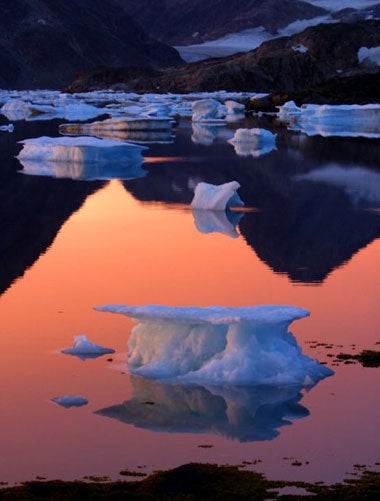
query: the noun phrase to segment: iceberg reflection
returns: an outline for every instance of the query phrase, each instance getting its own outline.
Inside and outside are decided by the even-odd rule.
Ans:
[[[271,440],[279,435],[278,428],[292,424],[293,419],[299,419],[309,415],[309,411],[299,403],[302,398],[300,385],[275,386],[270,385],[250,387],[222,386],[207,386],[172,384],[149,380],[138,376],[131,376],[133,396],[119,405],[115,405],[96,411],[95,414],[115,419],[134,426],[159,432],[182,433],[213,433],[242,442]]]
[[[233,238],[238,238],[239,234],[235,228],[244,214],[243,212],[227,210],[225,211],[215,210],[204,210],[192,209],[195,224],[199,232],[205,234],[217,232]]]

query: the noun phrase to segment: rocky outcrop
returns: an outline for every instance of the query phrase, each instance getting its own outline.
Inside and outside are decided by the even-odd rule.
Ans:
[[[348,24],[344,23],[328,24],[311,27],[296,35],[276,39],[263,43],[257,50],[224,58],[214,59],[156,71],[147,78],[143,75],[138,76],[135,71],[130,78],[126,68],[125,77],[122,81],[130,90],[142,91],[185,92],[218,90],[289,93],[299,92],[322,84],[334,78],[343,78],[354,71],[356,75],[360,75],[373,73],[376,78],[376,72],[365,67],[361,68],[358,57],[358,52],[361,47],[374,47],[380,45],[380,20],[371,20]],[[70,90],[84,90],[103,86],[98,82],[94,82],[82,75],[81,79],[75,82]],[[108,78],[107,87],[112,79]],[[116,79],[113,83],[121,82]]]
[[[101,66],[116,67],[135,65],[146,67],[158,67],[181,63],[181,59],[174,49],[149,37],[114,0],[107,0],[106,4],[101,0],[66,0],[62,2],[52,2],[48,0],[12,0],[12,2],[3,2],[0,19],[0,88],[34,88],[38,87],[61,88],[69,84],[79,71]]]
[[[173,45],[187,45],[215,39],[231,33],[262,26],[271,33],[276,33],[280,29],[297,20],[308,19],[325,14],[325,10],[300,0],[207,0],[159,0],[117,0],[120,6],[138,22],[148,32],[157,39]]]

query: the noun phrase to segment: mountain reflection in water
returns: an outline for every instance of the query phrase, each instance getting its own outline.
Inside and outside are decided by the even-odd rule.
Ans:
[[[115,405],[96,411],[96,414],[115,419],[134,426],[158,432],[181,433],[209,433],[221,435],[227,438],[243,442],[271,440],[279,435],[278,428],[292,424],[292,420],[304,418],[309,415],[309,411],[298,402],[302,399],[301,386],[269,386],[247,387],[225,386],[221,387],[171,384],[150,380],[137,376],[131,376],[133,397],[119,405]]]

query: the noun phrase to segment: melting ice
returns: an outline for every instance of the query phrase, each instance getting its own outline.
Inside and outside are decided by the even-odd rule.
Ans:
[[[244,202],[242,201],[237,193],[237,189],[240,188],[240,184],[235,181],[234,181],[220,185],[215,185],[203,182],[197,184],[194,191],[194,196],[191,205],[192,209],[203,210],[224,211],[235,206],[244,206]]]
[[[110,354],[115,352],[115,350],[110,348],[106,348],[96,344],[90,341],[85,334],[82,335],[74,336],[74,343],[72,347],[62,350],[62,353],[67,354],[73,355],[77,356],[83,360],[90,358],[96,358],[105,354]]]
[[[107,305],[95,308],[100,311],[119,313],[136,319],[139,323],[132,330],[128,343],[128,366],[131,373],[149,378],[187,384],[191,383],[211,385],[291,385],[312,386],[322,379],[333,374],[332,370],[303,354],[294,337],[287,329],[294,320],[309,316],[309,311],[289,306],[263,306],[234,308],[214,307],[203,308],[195,307],[169,307],[153,305],[141,306]]]

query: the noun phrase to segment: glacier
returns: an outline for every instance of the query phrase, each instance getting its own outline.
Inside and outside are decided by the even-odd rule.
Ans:
[[[203,433],[220,435],[240,442],[263,441],[271,440],[279,435],[278,428],[291,425],[294,420],[309,416],[309,411],[299,403],[303,396],[299,385],[274,386],[213,386],[172,384],[160,381],[151,380],[138,376],[131,376],[132,397],[120,404],[97,410],[95,414],[114,419],[133,426],[158,432],[173,433]]]
[[[220,185],[215,185],[203,182],[198,183],[194,191],[194,196],[191,205],[191,209],[202,210],[224,211],[235,206],[244,206],[244,202],[240,198],[237,193],[237,189],[240,188],[240,184],[235,181],[234,181]]]
[[[106,348],[91,342],[85,334],[81,335],[74,336],[74,343],[72,347],[61,350],[62,353],[65,354],[74,355],[84,360],[88,358],[96,358],[105,354],[111,354],[115,352],[115,350],[110,348]]]
[[[310,388],[320,380],[333,374],[332,370],[313,359],[303,354],[294,337],[287,329],[294,320],[304,318],[310,314],[307,310],[290,306],[272,305],[249,307],[171,307],[156,305],[134,306],[112,304],[95,307],[97,311],[117,313],[133,318],[139,323],[133,328],[128,341],[128,366],[130,373],[152,379],[188,384],[225,385],[299,385]]]

